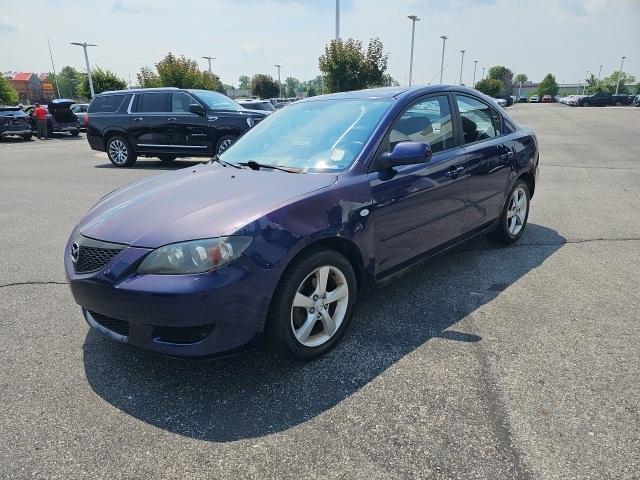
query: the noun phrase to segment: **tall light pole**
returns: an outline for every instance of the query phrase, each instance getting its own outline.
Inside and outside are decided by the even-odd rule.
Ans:
[[[89,44],[85,42],[79,43],[81,42],[71,42],[71,44],[83,47],[84,51],[85,58],[88,77],[90,89],[91,97],[92,98],[95,96],[89,60],[88,58],[87,47],[92,46],[98,46],[95,44]]]
[[[441,64],[440,75],[440,84],[442,84],[443,80],[444,63],[445,53],[445,47],[446,41],[448,37],[444,35],[440,37],[443,41],[442,50]]]
[[[476,72],[478,60],[474,60],[474,66],[473,83],[473,88],[475,88],[476,80]]]
[[[415,30],[415,26],[416,22],[420,20],[416,15],[411,15],[407,17],[412,20],[412,27],[411,42],[410,61],[409,78],[408,85],[411,86],[412,84],[412,74],[413,64],[414,48]]]
[[[603,65],[602,64],[599,66],[598,81],[599,81],[601,77],[601,74]]]
[[[51,61],[53,71],[53,75],[56,88],[58,97],[59,98],[61,97],[57,78],[56,71],[53,59],[51,47],[50,39],[47,38],[47,39]]]
[[[461,54],[461,63],[460,72],[459,85],[462,85],[463,67],[465,50],[460,50]]]
[[[280,74],[282,65],[278,64],[273,65],[278,69],[278,76],[279,94],[279,98],[282,98],[281,79],[281,75]]]
[[[589,71],[587,71],[585,75],[585,83],[583,87],[583,95],[584,95],[586,91],[587,81],[588,77],[589,79]]]
[[[616,85],[615,95],[619,94],[618,93],[620,81],[622,74],[623,64],[626,57],[624,56],[621,57],[620,71],[620,75],[617,80]]]
[[[211,78],[212,76],[212,72],[211,61],[215,59],[215,57],[207,56],[202,56],[201,58],[208,60],[208,71]]]
[[[487,67],[483,67],[482,70],[482,78],[484,81],[485,75],[485,68]]]
[[[339,40],[340,36],[340,0],[336,0],[335,23],[335,40]]]

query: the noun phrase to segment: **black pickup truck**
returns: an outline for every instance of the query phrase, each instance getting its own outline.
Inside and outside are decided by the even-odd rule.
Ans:
[[[632,96],[626,95],[616,95],[609,93],[600,92],[592,95],[581,98],[578,101],[578,106],[586,107],[591,106],[613,106],[630,105]]]

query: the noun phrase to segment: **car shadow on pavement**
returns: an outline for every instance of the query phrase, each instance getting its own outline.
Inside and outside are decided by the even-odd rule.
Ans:
[[[186,436],[209,441],[224,442],[267,435],[294,427],[330,409],[362,388],[395,363],[431,339],[436,338],[473,344],[483,340],[477,335],[449,329],[472,312],[492,300],[560,249],[566,240],[554,230],[531,223],[518,244],[506,247],[493,244],[482,238],[476,239],[447,254],[441,256],[366,291],[359,297],[350,329],[336,348],[320,359],[306,363],[281,357],[265,348],[249,350],[228,358],[205,361],[176,360],[114,343],[90,330],[84,342],[84,368],[90,387],[107,402],[135,418],[157,427]]]
[[[168,163],[164,163],[156,159],[143,160],[139,160],[133,165],[122,170],[159,170],[157,171],[166,170],[176,170],[191,167],[209,160],[205,158],[197,158],[199,159],[187,160],[178,160]],[[107,163],[95,165],[95,168],[118,168],[109,162]]]

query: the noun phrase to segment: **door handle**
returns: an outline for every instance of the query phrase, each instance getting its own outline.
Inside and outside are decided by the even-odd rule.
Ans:
[[[177,118],[175,117],[170,117],[172,118],[168,118],[168,122],[169,121],[173,122],[177,120]]]
[[[133,121],[138,122],[142,121],[144,119],[141,117],[137,117],[133,119]]]
[[[500,155],[500,159],[505,160],[511,158],[513,155],[513,151],[509,150],[507,153]]]
[[[460,166],[459,167],[450,169],[451,170],[447,171],[446,175],[452,178],[454,178],[460,175],[465,169],[464,167]]]

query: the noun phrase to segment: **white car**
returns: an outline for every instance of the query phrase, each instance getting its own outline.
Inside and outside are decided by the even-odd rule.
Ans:
[[[570,95],[567,99],[565,103],[568,105],[573,106],[577,106],[578,104],[579,99],[584,97],[584,95]]]
[[[501,98],[494,98],[494,100],[498,105],[502,107],[506,107],[508,102],[505,99]]]
[[[529,102],[532,103],[538,103],[539,101],[539,96],[537,95],[533,95],[529,98]]]

